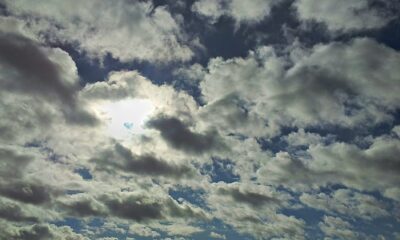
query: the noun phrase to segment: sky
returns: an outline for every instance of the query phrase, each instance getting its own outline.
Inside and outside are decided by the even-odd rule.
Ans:
[[[342,239],[383,240],[400,239],[400,76],[400,2],[396,0],[72,0],[0,0],[0,239],[17,240],[158,239],[162,240],[203,239],[273,240]]]

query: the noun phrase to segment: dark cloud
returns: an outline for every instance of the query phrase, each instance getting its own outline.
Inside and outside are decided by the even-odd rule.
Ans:
[[[76,97],[78,88],[78,84],[67,83],[62,77],[62,71],[61,67],[51,60],[49,58],[45,52],[37,43],[27,38],[13,34],[0,34],[0,63],[8,68],[7,72],[0,83],[2,90],[13,91],[25,94],[32,94],[38,98],[43,98],[61,104],[64,115],[69,122],[88,125],[92,125],[97,122],[95,117],[79,106]],[[2,128],[0,131],[4,131]]]
[[[8,198],[16,200],[21,202],[35,204],[41,204],[49,202],[51,199],[52,194],[52,190],[48,187],[37,183],[21,182],[9,182],[11,183],[4,184],[4,183],[0,185],[0,195],[4,196]]]
[[[108,207],[111,215],[116,216],[122,218],[129,219],[137,221],[142,221],[154,219],[160,219],[164,217],[162,213],[163,207],[162,203],[153,201],[149,201],[149,199],[144,199],[140,197],[132,196],[127,197],[118,199],[116,198],[111,198],[108,196],[103,200],[104,204]]]
[[[92,199],[83,199],[85,200],[81,200],[75,201],[71,203],[64,203],[60,204],[62,208],[64,208],[69,215],[81,217],[94,216],[105,216],[106,214],[105,209],[97,207],[93,201]]]
[[[121,192],[99,195],[95,197],[91,197],[83,196],[83,199],[74,200],[70,202],[60,202],[59,206],[66,211],[67,214],[71,216],[86,217],[95,216],[100,217],[114,217],[132,220],[139,222],[144,222],[154,220],[159,220],[173,218],[187,218],[206,219],[207,217],[203,211],[192,207],[191,205],[178,203],[170,198],[160,198],[160,196],[146,195],[144,194]]]
[[[24,213],[20,206],[16,204],[11,202],[7,203],[5,202],[1,202],[0,205],[0,217],[9,221],[20,222],[37,222],[38,220],[36,217],[28,216]]]
[[[7,89],[28,92],[32,92],[41,96],[46,96],[72,104],[74,103],[76,86],[67,86],[61,78],[59,67],[53,62],[47,56],[40,48],[37,44],[30,40],[21,36],[0,34],[0,59],[1,63],[9,67],[10,71],[14,70],[16,74],[19,74],[18,81],[6,82],[2,80],[2,87]]]
[[[152,176],[162,176],[176,178],[194,175],[194,170],[188,166],[182,165],[178,165],[173,163],[169,163],[164,160],[159,159],[149,154],[145,155],[134,155],[131,151],[117,142],[114,146],[114,149],[105,151],[100,153],[98,157],[92,159],[92,161],[96,163],[96,168],[109,171],[113,171],[116,169],[134,173]]]
[[[177,149],[188,152],[198,154],[213,150],[219,149],[223,149],[225,147],[216,131],[211,131],[201,134],[193,132],[178,119],[174,117],[160,116],[147,122],[147,127],[155,129],[160,131],[162,138],[168,142],[171,146]]]
[[[247,204],[255,208],[260,207],[266,204],[279,204],[280,200],[273,197],[268,196],[254,192],[242,191],[238,189],[232,189],[219,189],[218,193],[225,195],[229,195],[234,201]]]
[[[45,225],[32,225],[34,226],[30,229],[22,229],[19,236],[21,240],[25,239],[28,240],[34,240],[51,239],[53,236],[49,227]]]
[[[33,160],[33,156],[27,154],[21,153],[16,149],[10,148],[0,147],[0,167],[1,165],[0,172],[1,173],[0,177],[9,179],[10,178],[16,178],[20,177],[24,168]]]

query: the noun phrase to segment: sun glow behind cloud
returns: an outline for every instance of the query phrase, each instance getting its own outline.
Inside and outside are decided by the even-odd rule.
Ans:
[[[150,100],[144,99],[123,99],[125,100],[103,102],[96,104],[96,109],[100,117],[106,124],[106,128],[107,134],[117,139],[125,139],[129,138],[133,134],[142,134],[145,130],[143,126],[146,120],[153,112],[155,108],[153,104]]]

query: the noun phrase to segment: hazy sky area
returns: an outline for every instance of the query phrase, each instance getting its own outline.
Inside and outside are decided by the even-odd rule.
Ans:
[[[0,0],[0,240],[139,240],[146,239],[181,240],[186,239],[267,240],[400,240],[400,0],[102,0]]]

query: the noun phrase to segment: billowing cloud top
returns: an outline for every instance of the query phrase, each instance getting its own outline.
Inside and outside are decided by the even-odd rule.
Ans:
[[[400,235],[400,67],[399,2],[394,0],[248,0],[141,1],[119,0],[55,1],[2,0],[0,7],[0,239],[299,239],[398,239]]]

